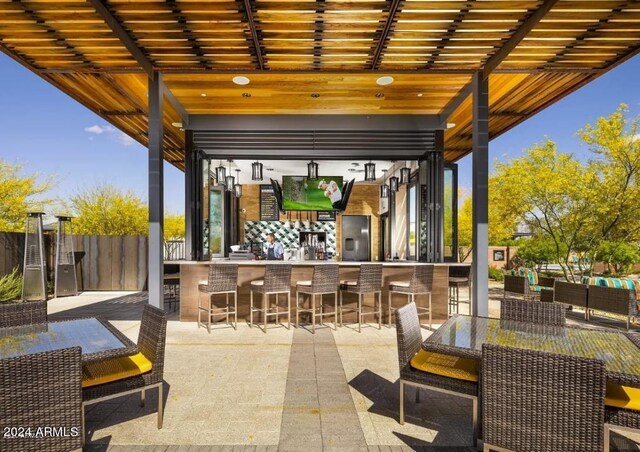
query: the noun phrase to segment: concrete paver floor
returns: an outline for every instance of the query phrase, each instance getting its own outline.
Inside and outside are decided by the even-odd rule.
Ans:
[[[303,329],[271,327],[266,334],[241,322],[237,331],[222,324],[208,333],[194,323],[179,322],[177,313],[169,312],[165,365],[165,412],[163,429],[156,429],[157,392],[148,390],[146,407],[140,407],[138,395],[128,396],[88,407],[86,416],[88,443],[86,450],[184,450],[311,451],[316,450],[357,451],[422,450],[471,451],[471,402],[466,399],[425,390],[421,391],[421,403],[414,403],[415,389],[407,389],[405,426],[398,423],[398,371],[395,328],[364,325],[361,334],[346,326],[335,331],[326,326],[318,329],[315,336]],[[50,319],[59,319],[101,314],[133,340],[137,340],[139,321],[147,293],[110,293],[102,292],[51,300],[49,304]],[[490,316],[498,316],[500,291],[491,287]],[[614,434],[620,450],[640,450],[638,444]],[[460,314],[468,313],[468,304],[460,304]],[[569,323],[580,322],[580,315],[571,315]],[[423,329],[425,339],[432,332]]]

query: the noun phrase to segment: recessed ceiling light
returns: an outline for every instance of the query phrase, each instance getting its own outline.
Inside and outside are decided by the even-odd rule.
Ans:
[[[311,96],[313,98],[319,98],[320,96],[320,94],[318,93],[312,93]]]
[[[376,81],[376,83],[380,86],[386,86],[391,84],[394,82],[394,78],[390,76],[380,76]]]
[[[208,95],[205,93],[201,93],[201,97],[205,97]]]
[[[422,97],[423,95],[423,93],[418,93],[417,95],[418,97]]]
[[[177,128],[182,128],[182,126],[183,126],[181,122],[172,122],[172,126],[173,126]]]
[[[374,95],[376,96],[374,97],[381,98],[385,97],[384,93],[380,92],[378,92]]]
[[[454,123],[447,123],[446,125],[447,129],[450,129],[456,126],[456,124]]]
[[[248,98],[251,97],[251,94],[247,92],[243,92],[245,93],[242,93],[242,97]]]
[[[250,83],[250,79],[248,77],[244,76],[236,76],[232,78],[233,83],[237,85],[243,85],[241,86],[247,85]]]

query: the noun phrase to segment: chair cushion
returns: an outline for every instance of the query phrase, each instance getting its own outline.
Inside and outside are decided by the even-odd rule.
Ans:
[[[350,286],[355,286],[357,285],[357,281],[343,280],[341,280],[340,283],[341,285]]]
[[[254,280],[256,281],[251,281],[251,283],[250,284],[254,286],[263,286],[264,284],[264,280]]]
[[[391,286],[406,287],[410,287],[410,282],[408,281],[390,281],[389,285]]]
[[[438,375],[465,381],[478,382],[479,370],[479,364],[477,360],[421,350],[411,359],[411,366],[415,369]]]
[[[84,388],[107,383],[144,374],[152,370],[152,362],[147,359],[141,352],[137,354],[130,356],[91,363],[83,365],[83,372],[82,387]]]
[[[606,406],[621,408],[640,411],[640,388],[638,388],[623,386],[607,382],[605,402]]]
[[[297,282],[297,285],[306,286],[310,286],[312,285],[312,281],[310,280],[302,280]]]

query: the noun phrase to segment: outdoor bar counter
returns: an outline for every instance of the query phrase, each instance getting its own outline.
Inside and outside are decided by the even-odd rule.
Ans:
[[[166,264],[180,264],[180,321],[197,321],[198,307],[198,284],[208,279],[208,269],[210,264],[235,264],[239,265],[238,280],[238,320],[243,321],[249,317],[250,295],[249,291],[250,281],[263,279],[266,264],[275,264],[286,263],[292,265],[292,284],[291,289],[292,311],[295,307],[295,298],[296,282],[311,279],[315,265],[338,264],[340,268],[340,280],[356,280],[361,262],[321,261],[242,261],[216,260],[211,262],[205,261],[173,261]],[[382,292],[383,314],[383,322],[387,322],[388,293],[387,289],[390,281],[410,280],[413,265],[434,265],[434,276],[432,294],[433,321],[446,321],[448,312],[448,274],[449,266],[466,264],[446,263],[432,264],[402,261],[398,262],[373,262],[383,264],[383,287]],[[406,296],[394,294],[394,306],[398,307],[406,302]],[[426,306],[429,298],[425,295],[418,295],[416,299],[417,306]],[[355,322],[355,313],[345,314],[345,322]],[[352,294],[346,294],[344,298],[345,303],[350,303],[357,298]],[[366,305],[373,305],[373,295],[366,295],[365,300]],[[325,295],[325,303],[333,303],[331,295]],[[224,295],[213,298],[224,303]],[[258,306],[262,295],[256,294]],[[373,317],[369,316],[368,321],[373,321]],[[294,310],[291,318],[295,317]],[[328,318],[329,323],[333,320]]]

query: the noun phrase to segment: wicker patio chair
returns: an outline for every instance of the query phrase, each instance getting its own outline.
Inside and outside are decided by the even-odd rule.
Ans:
[[[555,279],[547,277],[537,276],[538,281],[537,285],[532,285],[528,277],[524,276],[505,274],[504,277],[504,287],[503,298],[506,298],[510,295],[520,295],[525,299],[535,300],[540,298],[541,292],[541,288],[554,288]]]
[[[588,299],[588,286],[584,284],[574,283],[556,280],[554,286],[554,301],[568,305],[583,308],[585,309],[585,320],[588,320],[587,297]]]
[[[500,314],[501,320],[509,320],[547,325],[560,326],[565,326],[566,322],[566,311],[563,305],[556,303],[543,303],[520,300],[521,299],[506,298],[501,301]]]
[[[254,322],[254,312],[262,312],[264,325],[264,332],[267,333],[267,321],[269,316],[275,316],[277,322],[280,315],[287,314],[288,328],[291,328],[291,280],[292,266],[289,264],[267,264],[265,267],[264,279],[250,282],[250,316],[249,327],[253,326]],[[254,291],[262,295],[262,308],[258,308],[254,306]],[[286,294],[287,308],[281,311],[279,305],[279,295],[282,293]],[[275,310],[270,306],[270,295],[276,295],[276,299]]]
[[[81,347],[74,347],[47,352],[27,355],[0,360],[0,424],[4,428],[0,439],[0,450],[4,452],[17,452],[66,451],[82,448],[82,396],[80,384],[82,374],[81,369]],[[48,435],[36,438],[23,437],[7,438],[4,429],[12,427],[19,429],[30,429],[32,434],[36,434],[38,428],[49,427],[64,429],[66,435]]]
[[[609,313],[621,315],[626,317],[626,328],[629,329],[631,317],[638,317],[638,312],[635,294],[636,291],[622,288],[606,287],[595,285],[589,285],[587,296],[587,309],[586,318],[590,320],[591,310],[596,310]]]
[[[47,301],[24,301],[19,303],[0,303],[0,328],[26,325],[30,324],[47,323]]]
[[[433,283],[434,266],[423,264],[414,266],[412,276],[410,281],[392,281],[389,283],[388,300],[388,323],[391,327],[392,319],[392,313],[398,308],[394,308],[392,302],[392,296],[395,292],[407,295],[407,303],[414,302],[416,295],[424,294],[428,295],[428,307],[415,306],[420,315],[429,315],[429,328],[432,328],[431,292]]]
[[[229,324],[229,316],[233,313],[235,322],[231,323],[234,329],[237,329],[237,296],[238,274],[238,264],[210,264],[207,284],[199,284],[198,288],[199,292],[198,297],[198,328],[205,325],[201,320],[201,313],[205,312],[207,316],[206,328],[209,333],[211,333],[211,318],[215,315],[226,315],[226,324]],[[226,303],[225,307],[218,308],[213,305],[213,296],[217,294],[224,294]],[[205,307],[201,305],[201,294],[206,294],[207,298],[207,303]],[[229,294],[233,294],[234,300],[234,305],[232,310],[229,304]]]
[[[603,451],[604,398],[605,394],[605,367],[602,361],[493,345],[484,344],[482,351],[482,418],[485,451],[497,448],[523,452],[571,452]]]
[[[448,377],[416,369],[411,366],[411,361],[421,350],[421,345],[423,341],[418,313],[415,303],[411,303],[396,310],[397,341],[400,377],[400,390],[399,423],[404,425],[404,407],[405,385],[416,387],[416,401],[419,401],[419,387],[471,399],[473,403],[473,445],[476,446],[479,435],[478,416],[478,409],[479,383]]]
[[[316,317],[320,317],[322,325],[324,316],[331,315],[335,315],[334,325],[334,329],[337,329],[338,315],[337,305],[338,301],[339,281],[339,266],[334,264],[320,264],[315,266],[311,281],[298,281],[296,285],[296,327],[299,327],[299,314],[305,312],[310,313],[312,322],[312,333],[315,333]],[[334,311],[325,312],[323,308],[322,296],[326,294],[334,294]],[[303,308],[299,298],[299,294],[310,295],[310,309]],[[320,305],[316,307],[316,296],[320,295]]]
[[[634,433],[640,432],[640,410],[636,409],[630,409],[611,406],[607,403],[605,406],[604,443],[605,451],[610,450],[610,430],[612,427],[617,430]],[[640,347],[640,335],[632,333],[625,333],[625,336],[638,347]],[[633,386],[640,389],[640,379],[637,380]],[[640,391],[639,389],[635,391]]]
[[[356,312],[358,317],[358,332],[361,332],[361,328],[362,320],[365,315],[376,314],[378,315],[379,330],[382,324],[382,264],[361,264],[359,275],[357,281],[341,281],[340,286],[339,308],[340,316],[340,325],[343,326],[343,314],[345,311],[350,312]],[[350,293],[358,295],[357,304],[355,308],[343,308],[343,293]],[[363,308],[363,302],[364,294],[373,293],[377,304],[372,310],[365,311]]]
[[[158,406],[157,427],[161,430],[163,421],[163,376],[167,320],[166,313],[162,310],[146,304],[143,312],[138,340],[138,351],[152,364],[151,371],[130,377],[118,378],[122,371],[122,358],[113,359],[87,365],[83,369],[83,379],[108,378],[113,375],[114,380],[94,386],[84,387],[82,391],[83,406],[89,405],[138,392],[141,392],[141,405],[144,406],[146,389],[158,388]]]

